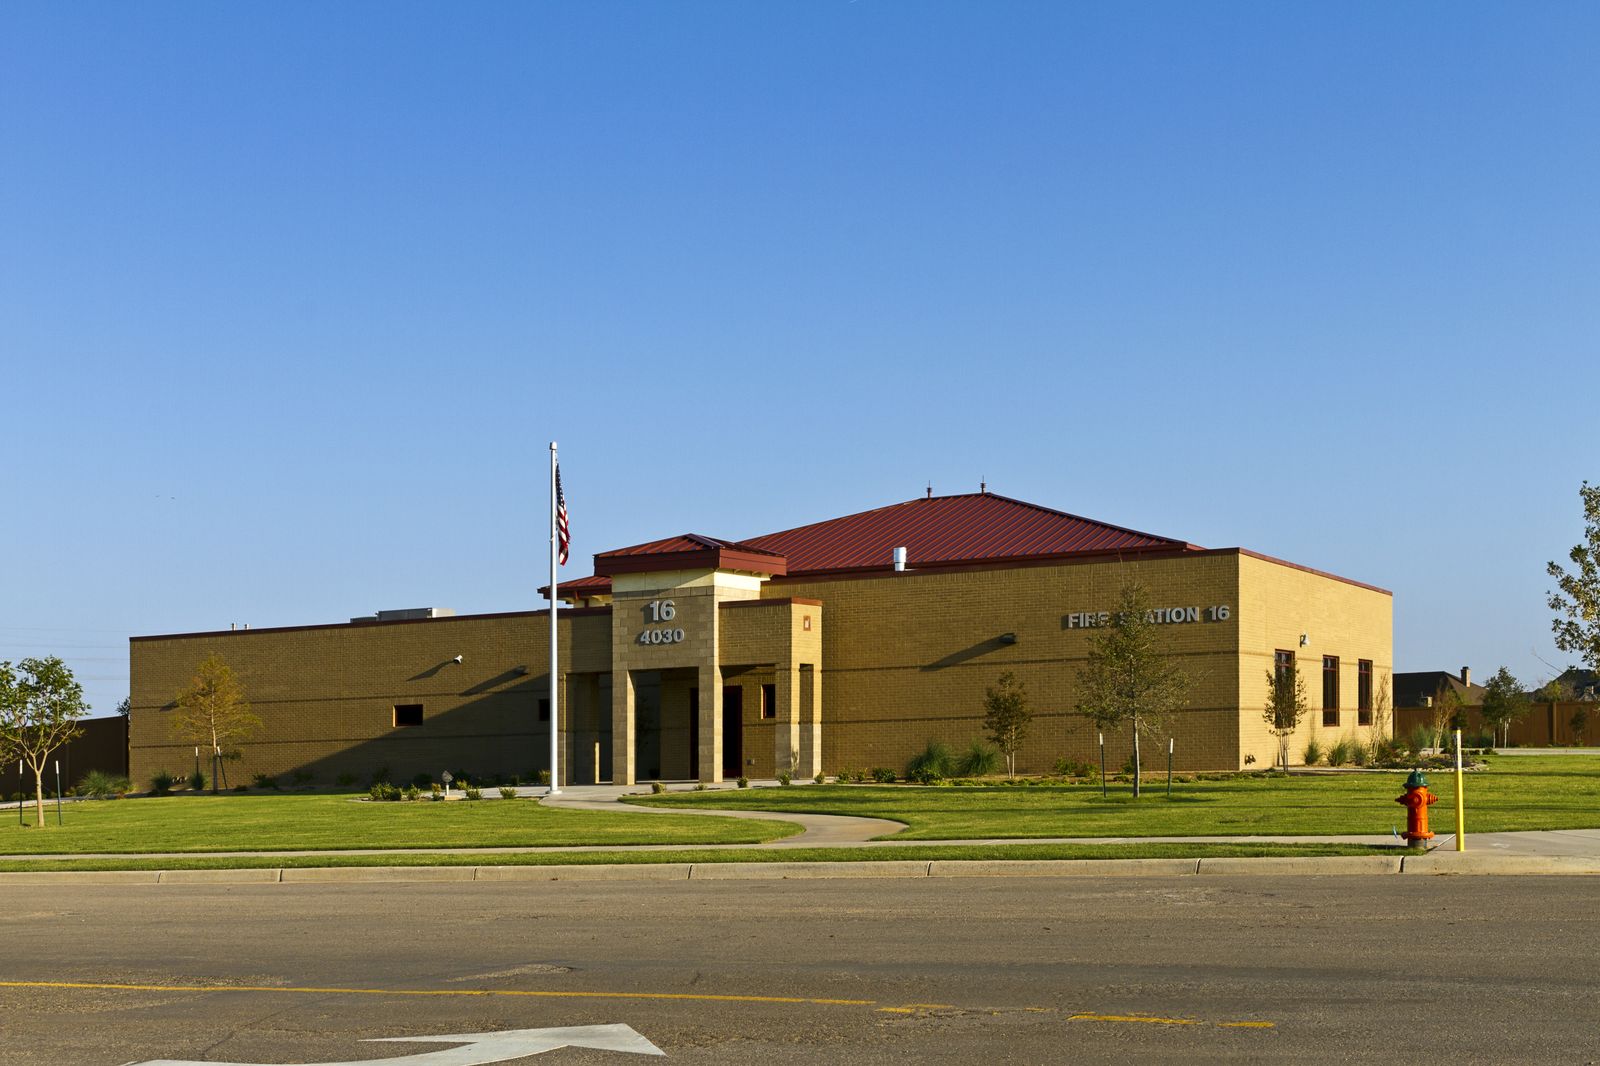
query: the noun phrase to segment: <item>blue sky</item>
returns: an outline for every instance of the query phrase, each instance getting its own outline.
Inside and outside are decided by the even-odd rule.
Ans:
[[[0,7],[0,659],[58,652],[76,668],[98,713],[126,692],[128,634],[336,621],[385,607],[534,608],[543,583],[546,442],[560,440],[580,577],[592,552],[682,531],[744,537],[935,492],[991,490],[1209,546],[1240,545],[1394,589],[1397,668],[1509,667],[1530,682],[1567,660],[1551,646],[1543,567],[1580,538],[1579,482],[1600,479],[1593,425],[1600,352],[1600,7],[1590,4],[813,3],[11,4]]]

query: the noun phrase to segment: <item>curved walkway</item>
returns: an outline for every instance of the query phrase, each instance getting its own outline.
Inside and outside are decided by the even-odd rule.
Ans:
[[[680,808],[661,808],[619,804],[621,796],[640,794],[637,787],[599,785],[595,786],[571,786],[556,796],[545,796],[540,803],[545,806],[593,812],[679,814],[715,816],[784,822],[802,826],[802,833],[765,843],[724,845],[686,845],[682,847],[758,848],[833,847],[886,843],[872,838],[897,833],[907,827],[901,822],[877,818],[804,813]]]

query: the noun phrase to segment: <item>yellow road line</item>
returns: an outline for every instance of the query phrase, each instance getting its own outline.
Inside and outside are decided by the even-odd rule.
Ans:
[[[0,981],[0,987],[18,988],[141,991],[185,993],[254,992],[301,994],[436,997],[494,997],[623,999],[868,1006],[876,1002],[867,1000],[713,994],[530,990],[475,990],[471,989],[425,990],[290,986],[204,985],[170,985],[91,982]]]
[[[0,988],[29,989],[131,991],[178,993],[248,992],[289,994],[467,998],[482,997],[566,999],[598,999],[850,1006],[876,1006],[877,1001],[862,999],[820,998],[725,994],[487,989],[397,989],[341,987],[168,984],[0,980]],[[1209,1024],[1200,1020],[1140,1015],[1126,1015],[1079,1012],[1068,1014],[1067,1021],[1190,1026]],[[910,1014],[925,1010],[961,1009],[949,1004],[912,1004],[898,1007],[877,1007],[878,1012]],[[1272,1021],[1215,1022],[1216,1027],[1267,1029],[1276,1027]],[[1055,1008],[1023,1007],[1024,1012],[1055,1013]]]
[[[1069,1016],[1069,1021],[1088,1021],[1122,1023],[1177,1025],[1192,1025],[1203,1024],[1196,1020],[1136,1015],[1116,1015],[1085,1013],[1077,1013]]]

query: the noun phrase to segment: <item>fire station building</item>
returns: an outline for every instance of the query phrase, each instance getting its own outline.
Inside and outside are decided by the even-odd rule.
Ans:
[[[689,533],[597,554],[593,575],[560,585],[558,705],[562,784],[814,775],[882,766],[898,772],[931,738],[960,749],[982,734],[984,692],[1009,670],[1026,688],[1035,717],[1018,759],[1019,772],[1047,772],[1059,758],[1097,759],[1094,728],[1075,711],[1087,642],[1130,580],[1147,588],[1169,647],[1190,676],[1190,702],[1170,726],[1179,769],[1228,769],[1270,764],[1278,748],[1262,721],[1269,671],[1292,659],[1305,677],[1312,707],[1303,734],[1329,741],[1370,730],[1373,693],[1392,671],[1392,598],[1385,590],[1238,548],[1210,549],[983,492],[922,498],[738,541]],[[340,624],[138,637],[131,639],[130,769],[136,780],[189,768],[192,748],[171,733],[173,699],[208,654],[217,653],[236,671],[264,728],[245,743],[229,777],[294,775],[318,783],[465,771],[477,779],[531,777],[549,764],[549,611],[459,616],[424,610],[382,613]],[[1108,735],[1108,757],[1121,766],[1132,740]]]

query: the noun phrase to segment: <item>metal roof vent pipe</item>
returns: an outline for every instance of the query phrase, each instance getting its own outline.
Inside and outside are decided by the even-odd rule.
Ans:
[[[904,572],[907,568],[907,549],[903,546],[893,548],[893,568],[895,572]]]

